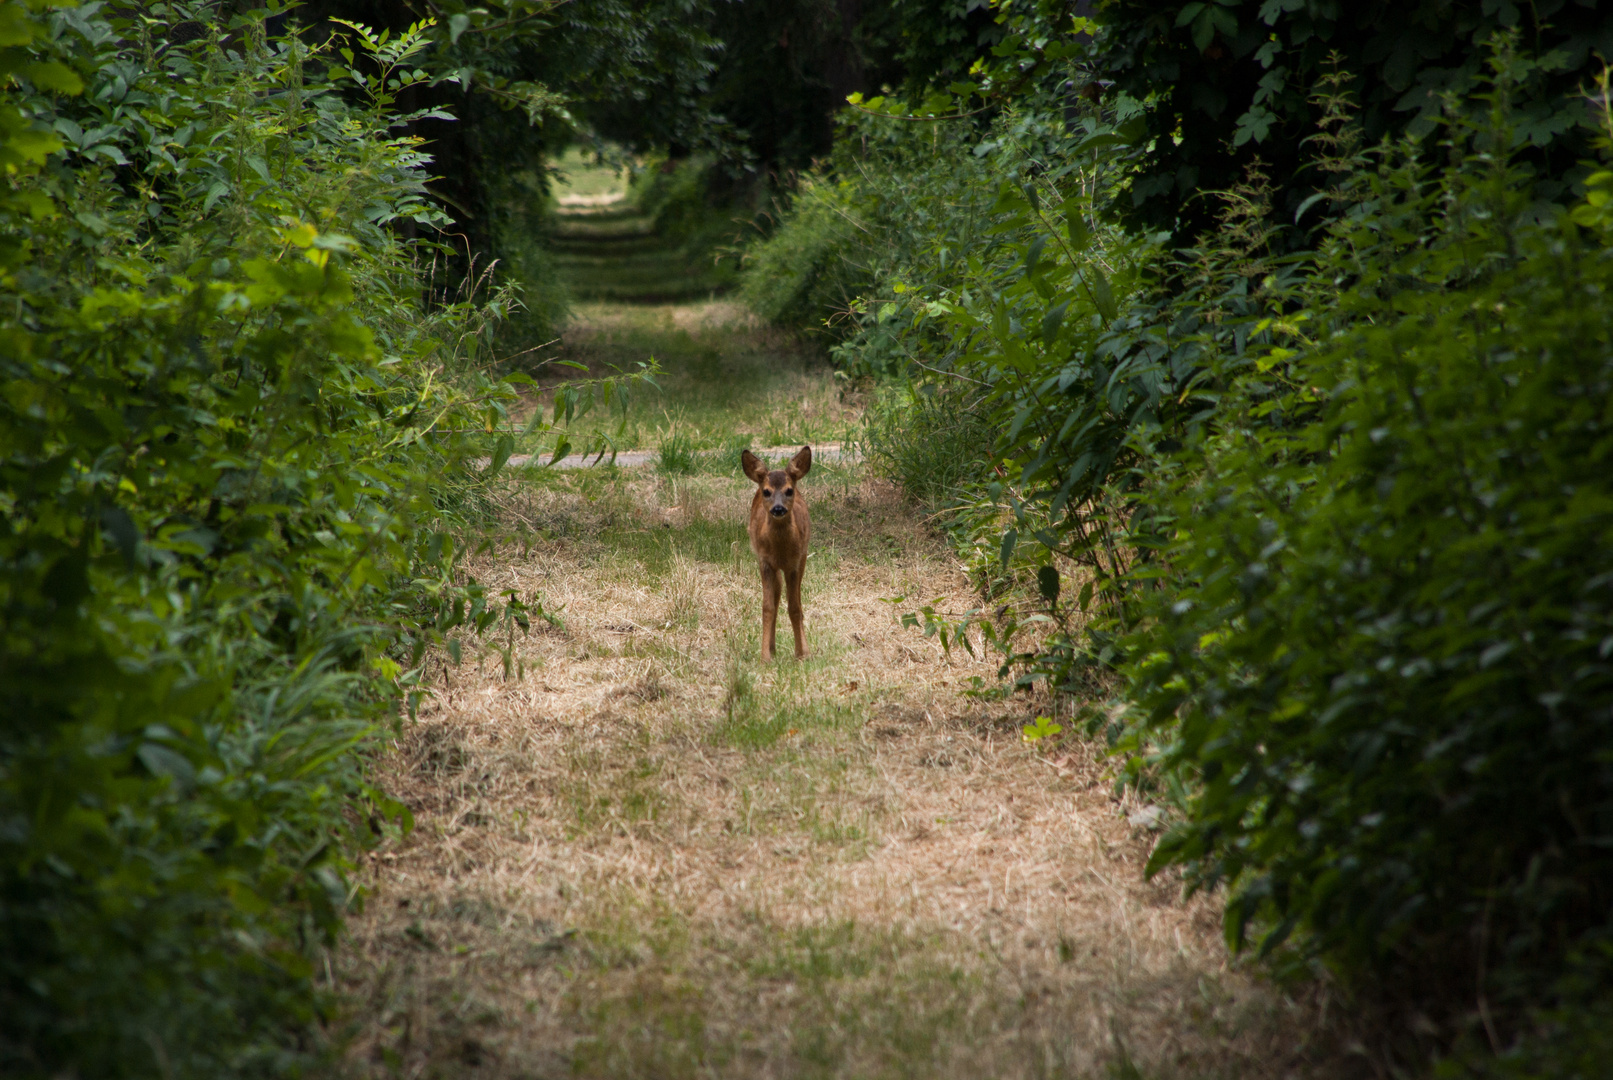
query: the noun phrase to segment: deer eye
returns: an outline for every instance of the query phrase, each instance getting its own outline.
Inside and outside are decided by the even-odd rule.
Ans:
[[[793,496],[793,488],[788,488],[784,491],[786,496]]]
[[[772,492],[770,489],[764,488],[762,492],[763,496],[771,496]]]

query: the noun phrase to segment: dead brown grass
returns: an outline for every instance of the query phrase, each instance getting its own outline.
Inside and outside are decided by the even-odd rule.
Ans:
[[[896,621],[895,594],[969,607],[968,587],[951,555],[888,487],[847,472],[813,477],[814,553],[807,577],[808,662],[757,662],[760,595],[741,527],[748,487],[738,476],[671,481],[636,475],[562,477],[513,493],[508,513],[549,538],[527,551],[499,550],[468,567],[489,588],[537,592],[565,623],[515,641],[525,678],[507,680],[496,657],[435,669],[435,691],[378,764],[381,782],[415,811],[416,830],[385,842],[362,868],[370,902],[336,959],[335,976],[352,1007],[347,1071],[362,1076],[821,1077],[1321,1076],[1307,1044],[1315,1012],[1228,965],[1213,900],[1181,901],[1174,882],[1141,880],[1150,834],[1130,825],[1102,755],[1078,742],[1045,753],[1024,746],[1017,731],[1045,701],[982,702],[960,693],[970,675],[993,676],[993,665],[943,651]]]

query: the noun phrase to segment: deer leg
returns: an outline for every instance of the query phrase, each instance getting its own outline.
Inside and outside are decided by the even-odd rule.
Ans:
[[[779,571],[769,567],[763,567],[761,571],[763,592],[762,635],[762,659],[772,659],[775,651],[775,633],[780,594]]]
[[[788,613],[794,636],[796,658],[800,659],[806,655],[803,625],[803,611],[801,595],[802,571],[785,572],[787,593]]]

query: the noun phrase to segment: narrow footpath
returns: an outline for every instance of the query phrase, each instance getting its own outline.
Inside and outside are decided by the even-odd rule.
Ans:
[[[901,628],[899,614],[925,602],[961,613],[973,600],[954,555],[898,492],[848,457],[822,460],[802,483],[815,530],[804,590],[810,659],[760,661],[760,587],[742,530],[752,486],[738,474],[738,448],[854,441],[857,410],[813,353],[758,324],[731,302],[645,286],[658,257],[653,233],[622,206],[590,195],[567,214],[572,235],[605,223],[622,233],[619,278],[593,246],[570,269],[590,283],[564,345],[587,363],[659,357],[664,391],[636,402],[621,445],[655,453],[636,467],[516,470],[500,506],[508,527],[527,538],[474,558],[466,569],[490,590],[536,595],[552,618],[511,639],[511,671],[496,652],[433,661],[430,696],[380,758],[378,780],[413,809],[414,832],[390,837],[361,867],[368,898],[330,972],[348,1002],[346,1074],[365,1077],[835,1078],[1316,1077],[1301,1040],[1314,1012],[1227,965],[1214,898],[1182,902],[1178,882],[1141,880],[1151,834],[1115,795],[1110,763],[1081,743],[1043,751],[1019,737],[1039,703],[967,696],[971,677],[993,682],[996,669]]]

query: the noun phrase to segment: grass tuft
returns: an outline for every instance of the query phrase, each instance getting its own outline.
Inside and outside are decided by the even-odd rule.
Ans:
[[[993,451],[995,434],[981,415],[971,409],[966,398],[957,392],[909,385],[884,390],[875,400],[866,417],[862,440],[868,466],[891,478],[931,513],[953,506],[962,498],[965,484],[991,472],[987,464]]]
[[[674,475],[690,475],[697,471],[698,461],[693,440],[687,433],[679,431],[669,436],[659,445],[656,467],[661,472]]]

